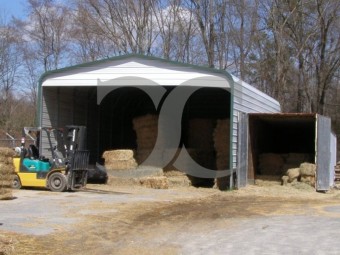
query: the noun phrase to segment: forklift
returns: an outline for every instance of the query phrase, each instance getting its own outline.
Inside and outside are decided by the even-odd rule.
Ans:
[[[14,158],[13,162],[15,169],[15,175],[12,187],[18,189],[25,187],[34,187],[47,188],[52,191],[57,192],[61,192],[69,190],[76,190],[86,186],[87,181],[89,158],[89,151],[85,150],[86,127],[82,126],[67,126],[61,129],[41,127],[25,127],[22,134],[21,147],[15,148],[20,156]],[[39,155],[43,148],[39,138],[43,135],[47,137],[48,143],[47,149],[51,153],[50,157]],[[35,142],[26,147],[26,138],[28,136]]]

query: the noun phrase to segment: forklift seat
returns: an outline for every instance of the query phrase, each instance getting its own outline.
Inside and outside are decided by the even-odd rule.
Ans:
[[[29,144],[28,151],[28,156],[29,158],[34,160],[35,159],[39,159],[39,151],[35,145],[31,144],[30,146]]]

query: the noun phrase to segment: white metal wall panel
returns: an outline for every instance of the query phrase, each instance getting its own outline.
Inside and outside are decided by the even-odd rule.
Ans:
[[[330,172],[334,171],[334,167],[331,171],[330,167],[330,163],[331,155],[330,157],[331,139],[331,120],[325,116],[317,115],[316,128],[316,163],[317,167],[316,176],[316,190],[321,191],[326,191],[330,189]]]
[[[280,104],[274,99],[270,97],[266,94],[260,91],[236,77],[232,76],[234,80],[234,89],[233,122],[234,129],[238,130],[238,117],[239,113],[275,113],[281,111]],[[233,154],[232,152],[233,158],[232,160],[233,164],[233,168],[236,169],[238,162],[237,163],[238,147],[237,145],[238,141],[237,132],[233,132],[232,144]]]

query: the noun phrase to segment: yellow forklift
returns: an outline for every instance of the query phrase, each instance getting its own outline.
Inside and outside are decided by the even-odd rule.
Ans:
[[[42,187],[50,189],[52,191],[60,192],[68,190],[76,190],[85,186],[87,182],[89,158],[89,151],[84,149],[85,145],[86,127],[82,126],[67,126],[62,129],[35,127],[24,127],[21,143],[21,147],[16,149],[20,156],[13,158],[16,174],[12,186],[17,189],[24,187]],[[41,134],[48,138],[48,149],[51,155],[48,158],[39,154],[42,150],[40,142]],[[26,147],[26,137],[28,136],[35,142]]]

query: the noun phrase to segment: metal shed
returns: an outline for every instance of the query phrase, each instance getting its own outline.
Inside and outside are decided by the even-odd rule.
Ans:
[[[47,127],[61,127],[69,124],[86,126],[88,131],[87,146],[91,153],[90,160],[93,164],[101,160],[101,156],[104,150],[125,148],[136,149],[136,134],[133,129],[132,122],[133,118],[147,114],[160,114],[166,105],[170,112],[167,116],[167,122],[170,126],[175,118],[181,117],[180,144],[176,144],[176,139],[169,139],[168,148],[185,146],[191,132],[188,128],[191,119],[212,119],[216,125],[216,120],[223,119],[229,120],[230,125],[229,144],[224,145],[229,148],[229,169],[238,173],[238,186],[245,186],[247,182],[246,167],[247,151],[242,150],[247,142],[247,119],[245,114],[254,112],[269,113],[280,112],[280,106],[277,101],[246,83],[224,71],[185,64],[147,56],[133,54],[121,56],[94,62],[69,67],[45,73],[41,77],[39,87],[39,107],[40,125]],[[48,155],[46,137],[41,137],[42,153]],[[166,131],[171,133],[173,129],[165,127]]]
[[[296,167],[301,163],[308,162],[316,165],[316,177],[315,188],[319,191],[325,191],[330,189],[334,183],[334,168],[336,164],[336,137],[331,128],[331,122],[330,118],[318,114],[308,113],[279,113],[273,114],[253,113],[249,115],[249,151],[248,178],[251,183],[256,177],[262,175],[260,167],[261,163],[259,163],[260,155],[284,155],[284,157],[294,156],[299,158],[303,157]],[[267,173],[264,174],[276,175],[278,173]]]

